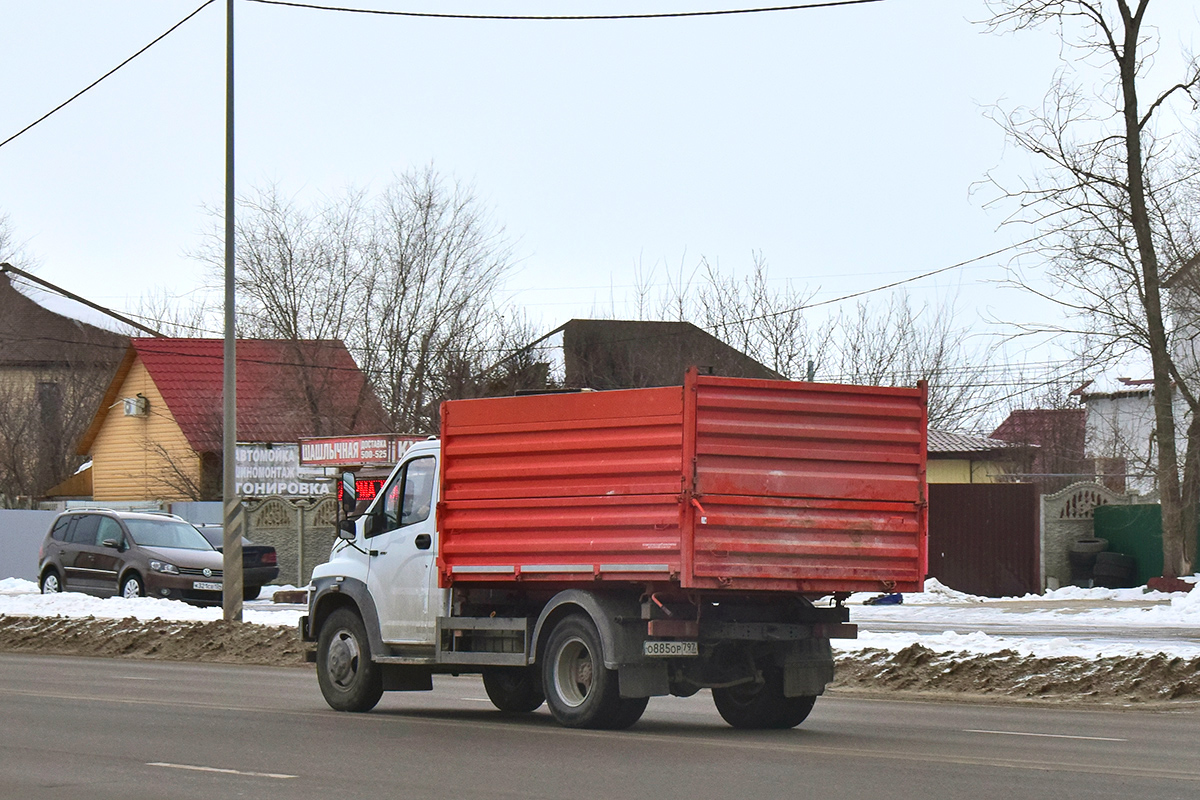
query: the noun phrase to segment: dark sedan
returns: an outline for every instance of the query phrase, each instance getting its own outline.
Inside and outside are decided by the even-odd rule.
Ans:
[[[273,546],[255,544],[243,536],[242,540],[243,560],[243,600],[252,600],[258,597],[263,586],[272,583],[279,575],[277,553]],[[198,525],[197,527],[210,544],[218,551],[223,551],[224,541],[223,525]]]

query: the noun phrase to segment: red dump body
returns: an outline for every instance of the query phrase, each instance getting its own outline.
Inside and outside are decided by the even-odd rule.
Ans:
[[[675,387],[450,401],[442,409],[442,499],[438,510],[441,541],[438,563],[441,585],[539,583],[600,585],[608,582],[668,583],[682,588],[783,591],[818,595],[844,591],[918,591],[926,571],[926,407],[924,390],[710,377],[689,372],[684,387]]]

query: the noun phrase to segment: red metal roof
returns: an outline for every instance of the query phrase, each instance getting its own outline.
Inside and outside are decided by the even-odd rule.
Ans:
[[[383,408],[343,343],[336,340],[237,340],[237,437],[239,441],[265,442],[294,442],[303,437],[378,432],[389,428]],[[222,445],[223,341],[219,339],[175,338],[132,338],[130,354],[141,360],[192,448],[198,452],[219,452]],[[127,355],[110,389],[110,394],[119,388],[134,360]],[[95,422],[80,447],[88,447],[99,427]]]

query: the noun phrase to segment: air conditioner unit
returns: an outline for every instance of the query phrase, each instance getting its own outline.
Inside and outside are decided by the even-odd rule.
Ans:
[[[139,393],[136,397],[124,398],[124,416],[148,416],[149,402],[147,398]]]

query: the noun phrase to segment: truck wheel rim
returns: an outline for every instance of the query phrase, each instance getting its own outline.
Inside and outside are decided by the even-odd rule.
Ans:
[[[330,646],[327,661],[328,672],[334,684],[342,689],[347,689],[353,681],[359,665],[360,651],[356,638],[348,631],[340,630],[334,636]]]
[[[572,638],[560,648],[555,663],[554,675],[556,691],[561,701],[566,705],[573,708],[582,705],[591,693],[594,677],[592,655],[586,644],[580,638]]]

